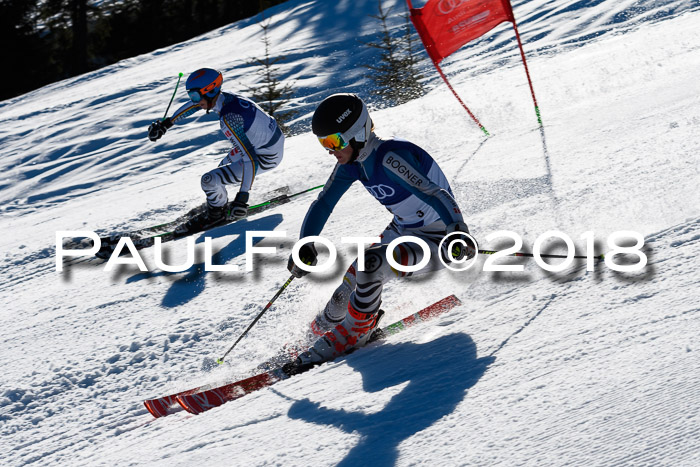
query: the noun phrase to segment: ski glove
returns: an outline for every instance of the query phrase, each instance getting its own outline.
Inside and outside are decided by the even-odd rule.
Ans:
[[[457,222],[447,226],[447,235],[449,235],[448,239],[446,240],[451,256],[455,261],[470,260],[477,254],[478,246],[470,236],[464,235],[469,233],[468,226],[463,222]]]
[[[245,192],[238,192],[234,200],[230,205],[229,218],[233,220],[238,220],[243,218],[247,216],[248,212],[248,205],[249,193]]]
[[[161,138],[166,132],[169,128],[173,126],[172,121],[168,118],[161,120],[156,120],[149,126],[148,131],[148,136],[151,141],[155,141]]]
[[[314,266],[318,263],[317,256],[317,252],[313,243],[307,243],[300,248],[299,253],[299,260],[308,266]],[[287,267],[290,273],[297,278],[301,278],[310,272],[303,270],[297,266],[293,259],[292,255],[290,255]]]

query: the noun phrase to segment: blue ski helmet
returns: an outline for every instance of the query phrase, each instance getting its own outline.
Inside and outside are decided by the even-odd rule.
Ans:
[[[188,78],[186,82],[186,88],[189,98],[195,103],[199,103],[203,97],[210,103],[220,93],[223,80],[222,74],[214,69],[206,68],[202,68],[192,73]]]

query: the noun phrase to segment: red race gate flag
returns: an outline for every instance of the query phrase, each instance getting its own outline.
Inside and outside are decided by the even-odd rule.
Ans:
[[[412,8],[410,0],[407,0],[411,13],[412,20],[423,42],[430,57],[436,64],[469,42],[481,36],[499,24],[506,21],[515,22],[509,0],[429,0],[423,8],[416,9]]]
[[[540,115],[515,20],[509,0],[430,0],[421,8],[413,8],[410,0],[406,0],[410,11],[412,21],[429,55],[440,75],[458,100],[473,119],[487,136],[490,135],[462,101],[450,84],[439,66],[441,61],[467,43],[481,36],[503,22],[512,22],[532,95],[539,124],[542,126]]]

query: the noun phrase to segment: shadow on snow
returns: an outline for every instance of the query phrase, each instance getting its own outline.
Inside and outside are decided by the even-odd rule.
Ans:
[[[212,264],[222,265],[245,253],[245,234],[248,230],[261,231],[271,231],[281,224],[283,217],[280,213],[253,220],[244,219],[206,232],[197,239],[196,244],[202,244],[205,237],[218,238],[225,236],[239,234],[236,238],[212,256]],[[137,274],[128,278],[126,282],[131,283],[156,277],[183,275],[172,282],[161,303],[163,307],[172,308],[186,304],[203,292],[206,287],[206,278],[205,263],[203,262],[195,264],[186,271],[177,273],[161,271],[156,273],[150,272]],[[262,241],[264,237],[258,237],[253,240],[254,245]]]
[[[360,434],[359,444],[352,448],[338,466],[365,465],[370,461],[374,465],[394,465],[398,457],[398,447],[400,443],[453,413],[457,406],[465,399],[468,389],[474,386],[484,374],[488,366],[495,361],[495,357],[477,358],[477,348],[471,337],[462,333],[455,333],[421,344],[410,342],[394,344],[385,344],[376,349],[368,348],[359,355],[350,355],[344,362],[362,374],[363,388],[367,393],[376,393],[403,383],[409,382],[398,394],[394,395],[381,411],[369,414],[357,411],[329,409],[307,399],[296,401],[290,408],[288,417],[322,425],[331,425],[349,433]],[[367,400],[371,395],[357,400]]]

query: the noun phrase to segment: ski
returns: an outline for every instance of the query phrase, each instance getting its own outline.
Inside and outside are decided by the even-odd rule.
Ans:
[[[519,257],[525,257],[532,258],[535,256],[533,253],[521,252],[514,252],[516,253],[505,254],[502,256]],[[565,259],[569,257],[566,255],[548,254],[539,254],[540,258],[560,258]],[[478,250],[478,254],[493,255],[500,253],[500,251],[490,250],[485,250],[482,249]],[[578,259],[585,259],[588,257],[584,255],[573,255],[573,258]],[[592,257],[599,260],[604,260],[605,258],[603,254],[594,256]]]
[[[211,385],[195,388],[166,396],[144,401],[144,405],[153,416],[157,418],[171,414],[179,410],[176,404],[193,414],[198,414],[263,388],[268,387],[290,376],[280,367],[272,370],[263,372],[242,380],[218,386]],[[451,295],[421,310],[379,330],[373,337],[372,342],[380,341],[420,322],[428,320],[446,312],[461,304],[460,300],[455,295]]]
[[[277,382],[290,377],[280,368],[255,375],[246,379],[207,390],[190,394],[178,395],[176,398],[177,403],[188,412],[194,414],[199,414],[212,408],[217,407],[229,401],[235,400],[257,390],[271,386]]]
[[[204,229],[186,230],[182,227],[188,220],[204,212],[205,204],[191,210],[186,214],[173,221],[124,233],[100,237],[100,250],[95,254],[98,258],[107,259],[111,256],[119,241],[123,237],[130,237],[137,250],[153,246],[156,238],[160,238],[162,243],[186,237],[191,235],[235,222],[237,219],[225,219]],[[274,206],[288,202],[293,198],[325,186],[320,185],[292,194],[281,194],[266,201],[249,207],[248,216],[258,214]],[[231,211],[228,204],[225,209],[226,214]]]
[[[206,386],[198,387],[185,391],[158,398],[150,399],[143,402],[146,408],[156,419],[176,412],[181,409],[177,401],[177,397],[181,395],[185,395],[203,391],[214,387],[214,385],[208,385]]]

